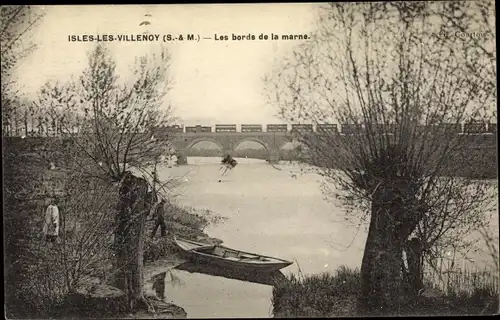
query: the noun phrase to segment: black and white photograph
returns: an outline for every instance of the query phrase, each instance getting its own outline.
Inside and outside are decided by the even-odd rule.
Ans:
[[[3,205],[4,304],[6,319],[114,319],[382,317],[499,315],[500,285],[497,124],[496,6],[493,0],[463,1],[396,1],[224,4],[6,5],[0,6]]]

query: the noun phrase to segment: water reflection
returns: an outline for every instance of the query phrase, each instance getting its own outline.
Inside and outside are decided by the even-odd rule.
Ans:
[[[188,318],[209,318],[262,317],[266,318],[271,316],[272,286],[274,279],[285,277],[281,272],[274,273],[246,274],[208,265],[187,262],[177,267],[161,273],[153,277],[153,288],[158,299],[180,306],[186,311]]]
[[[264,272],[244,272],[212,265],[208,264],[203,264],[190,262],[186,262],[176,267],[175,269],[186,271],[192,273],[197,273],[221,277],[260,284],[268,285],[272,286],[275,280],[285,279],[285,276],[279,271],[262,273]]]
[[[160,273],[152,277],[153,282],[152,289],[154,290],[157,297],[162,300],[165,300],[166,284],[169,284],[175,286],[180,286],[184,284],[180,278],[170,270]]]
[[[155,292],[157,297],[164,301],[165,297],[165,280],[167,271],[162,273],[158,274],[153,277],[154,283],[153,281],[153,286],[152,286]]]

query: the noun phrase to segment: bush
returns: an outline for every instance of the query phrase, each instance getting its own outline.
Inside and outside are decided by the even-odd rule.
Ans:
[[[34,286],[43,286],[44,284],[39,284],[32,275],[34,271],[45,272],[44,268],[40,269],[36,268],[40,258],[37,250],[42,226],[38,224],[38,217],[44,215],[40,209],[44,202],[43,187],[43,177],[47,164],[42,158],[36,156],[35,149],[40,148],[40,143],[27,144],[27,139],[3,138],[4,184],[4,229],[6,292],[6,301],[5,305],[7,318],[26,318],[38,314],[38,316],[47,312],[47,299],[51,300],[55,297],[46,297],[38,295],[45,290],[34,290]]]
[[[171,223],[170,225],[175,232],[175,226],[181,225],[190,229],[195,230],[202,231],[209,225],[213,224],[217,224],[224,221],[226,219],[218,215],[209,210],[198,209],[182,205],[172,201],[169,201],[166,205],[166,212],[167,218]]]
[[[176,252],[176,247],[172,237],[156,238],[152,239],[148,237],[145,242],[144,247],[144,263],[152,262],[160,259],[168,257]]]
[[[144,262],[150,262],[165,258],[169,258],[169,256],[177,253],[177,248],[173,240],[173,234],[177,235],[181,237],[193,240],[197,240],[200,238],[209,238],[203,231],[207,225],[219,223],[223,218],[218,216],[207,210],[199,210],[189,207],[179,205],[173,202],[166,203],[166,221],[168,236],[163,238],[157,235],[152,239],[150,236],[154,225],[154,221],[150,221],[146,234],[146,238],[144,248]],[[159,230],[156,232],[159,234]]]
[[[355,306],[357,294],[360,290],[359,271],[342,266],[338,269],[334,275],[323,273],[319,275],[303,276],[298,277],[292,274],[283,279],[276,282],[273,288],[273,310],[274,316],[281,317],[305,317],[328,316],[352,316],[355,312]]]
[[[275,317],[310,317],[365,316],[359,313],[358,300],[361,291],[359,271],[342,266],[333,274],[324,273],[319,275],[297,276],[292,274],[283,279],[276,282],[273,288],[273,313]],[[498,312],[499,304],[498,282],[495,286],[492,282],[487,281],[479,285],[477,280],[464,274],[462,282],[468,282],[472,289],[467,291],[458,287],[450,290],[446,295],[440,294],[432,297],[425,294],[418,296],[403,296],[395,309],[398,315],[454,315],[477,314],[494,314]],[[497,279],[494,274],[488,276]]]
[[[100,278],[103,282],[109,269],[111,255],[110,248],[113,218],[113,205],[116,192],[111,186],[100,184],[91,179],[87,180],[76,173],[61,171],[49,171],[47,163],[40,154],[39,145],[27,138],[17,145],[8,141],[7,153],[4,159],[7,169],[6,186],[10,189],[5,200],[6,210],[4,211],[7,279],[6,284],[6,305],[7,317],[14,318],[49,317],[64,303],[68,294]],[[42,234],[47,197],[51,197],[56,193],[60,196],[60,235],[58,243],[46,244]]]

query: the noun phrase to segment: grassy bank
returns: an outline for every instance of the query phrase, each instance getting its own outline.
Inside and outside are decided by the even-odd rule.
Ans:
[[[222,240],[211,238],[203,231],[209,224],[215,224],[221,222],[222,218],[214,214],[208,210],[198,210],[172,202],[166,204],[166,213],[167,237],[160,237],[160,231],[158,229],[155,237],[151,239],[151,234],[154,227],[154,221],[149,221],[147,226],[146,239],[144,251],[144,262],[147,264],[162,259],[177,258],[178,254],[173,239],[173,235],[192,240],[198,240],[204,242],[219,244]]]
[[[341,267],[333,274],[325,273],[317,275],[303,276],[291,275],[275,283],[273,290],[273,313],[275,317],[316,317],[367,316],[359,313],[361,309],[357,304],[359,293],[361,292],[359,270],[353,270],[346,267]],[[450,287],[446,294],[432,296],[425,291],[421,296],[403,297],[397,304],[398,315],[449,315],[494,314],[498,312],[499,306],[499,297],[498,286],[491,285],[491,275],[485,275],[481,281],[476,277],[472,280],[463,275],[462,283],[471,281],[472,290],[464,290]]]

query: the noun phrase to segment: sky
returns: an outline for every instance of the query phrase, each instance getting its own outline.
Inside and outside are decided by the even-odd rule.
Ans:
[[[269,72],[278,59],[292,50],[301,40],[215,41],[215,36],[238,34],[286,34],[311,34],[315,28],[318,4],[246,4],[224,5],[213,4],[169,5],[51,6],[40,7],[45,13],[43,20],[34,31],[32,39],[38,46],[37,50],[25,59],[17,69],[17,76],[28,98],[33,98],[41,86],[48,80],[64,81],[78,76],[87,63],[87,54],[97,42],[68,42],[68,35],[100,34],[117,35],[141,34],[146,31],[152,34],[159,34],[161,39],[166,34],[191,34],[213,38],[197,42],[110,42],[110,49],[117,61],[117,68],[122,78],[126,78],[128,69],[136,56],[153,52],[166,45],[172,55],[171,72],[174,86],[168,98],[174,108],[175,116],[180,117],[185,125],[204,124],[211,125],[219,123],[229,124],[253,124],[282,123],[275,115],[277,109],[269,104],[263,93],[263,77]],[[139,26],[145,20],[150,21],[149,25]]]

